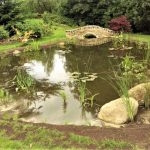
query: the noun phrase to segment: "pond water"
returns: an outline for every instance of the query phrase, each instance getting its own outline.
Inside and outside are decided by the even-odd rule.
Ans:
[[[0,87],[6,87],[17,103],[21,103],[17,108],[21,113],[20,117],[29,122],[43,123],[58,124],[70,124],[81,125],[92,124],[96,125],[101,123],[97,119],[97,114],[99,111],[101,106],[110,101],[117,98],[118,96],[114,90],[106,81],[102,79],[112,69],[109,60],[113,58],[107,57],[110,55],[109,50],[110,44],[107,43],[99,46],[91,47],[68,46],[63,48],[58,46],[53,47],[46,50],[42,50],[31,52],[27,52],[23,53],[18,56],[8,56],[0,59]],[[16,92],[13,86],[13,79],[14,79],[18,69],[21,67],[25,68],[26,72],[30,75],[36,80],[36,85],[35,89],[36,93],[36,96],[29,96],[24,92],[20,91]],[[85,105],[83,106],[80,100],[79,95],[77,83],[78,81],[72,76],[81,73],[80,77],[84,79],[86,75],[92,78],[90,82],[90,78],[86,83],[86,87],[88,90],[87,98],[95,94],[97,94],[94,99],[94,103],[92,107],[89,105]],[[62,94],[59,93],[64,93],[66,98],[64,101]]]

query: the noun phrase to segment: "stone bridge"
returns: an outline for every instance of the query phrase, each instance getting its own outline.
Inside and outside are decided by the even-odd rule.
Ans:
[[[93,25],[90,25],[81,27],[71,30],[67,30],[66,32],[66,36],[70,39],[74,38],[77,39],[83,39],[98,38],[102,38],[111,37],[113,35],[113,31],[106,28],[103,28],[99,26]]]

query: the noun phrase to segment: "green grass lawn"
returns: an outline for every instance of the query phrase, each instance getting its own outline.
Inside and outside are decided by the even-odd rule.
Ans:
[[[0,134],[0,149],[9,150],[51,150],[49,149],[66,150],[64,149],[74,150],[79,149],[77,150],[86,149],[89,147],[93,147],[95,149],[112,150],[121,149],[119,150],[130,149],[134,149],[137,147],[136,146],[127,142],[123,141],[109,139],[105,139],[101,141],[92,139],[91,137],[78,135],[74,133],[68,132],[68,134],[65,133],[56,129],[53,129],[31,124],[25,123],[20,122],[15,119],[14,121],[6,120],[0,120],[0,129],[1,127]]]
[[[138,34],[134,34],[128,33],[130,34],[125,34],[125,39],[133,40],[142,42],[146,42],[150,43],[150,35]]]
[[[58,25],[53,26],[53,33],[51,35],[43,37],[37,41],[36,42],[37,45],[40,46],[48,44],[59,41],[67,39],[66,38],[66,36],[65,31],[74,27],[70,27],[66,25],[60,25],[56,24]],[[125,39],[136,40],[136,41],[145,42],[149,42],[150,44],[150,35],[134,34],[124,34]],[[0,47],[0,53],[3,52],[7,52],[11,50],[16,48],[23,47],[23,43],[19,42],[13,42],[15,43],[5,44],[1,44]],[[32,45],[30,46],[34,46],[35,42],[34,41],[30,41],[32,42],[29,42],[27,46]],[[36,21],[33,19],[31,19],[31,21]],[[40,18],[39,21],[41,21]]]
[[[40,39],[35,43],[39,45],[39,46],[48,44],[52,42],[56,42],[61,40],[65,40],[66,38],[66,36],[65,31],[69,29],[71,29],[71,27],[65,25],[62,25],[58,26],[53,26],[53,33],[51,35],[43,37],[43,38]],[[19,47],[22,47],[23,43],[19,42],[14,42],[16,43],[6,44],[1,44],[0,47],[0,52],[6,52]],[[29,42],[29,45],[32,45],[30,46],[34,45],[35,42]]]

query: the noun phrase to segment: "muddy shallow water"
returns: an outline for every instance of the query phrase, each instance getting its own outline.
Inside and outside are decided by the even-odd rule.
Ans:
[[[0,59],[0,87],[4,87],[7,88],[15,101],[21,105],[17,108],[21,113],[21,118],[26,121],[36,122],[40,123],[41,122],[53,124],[68,124],[83,125],[87,124],[94,125],[98,125],[101,123],[97,118],[97,114],[101,106],[106,103],[118,97],[117,93],[114,90],[105,80],[101,79],[105,77],[112,68],[110,61],[110,59],[114,59],[107,56],[111,55],[109,51],[110,44],[109,43],[98,46],[92,47],[69,46],[62,48],[56,46],[47,50],[36,51],[32,52],[27,52],[23,53],[18,56],[9,56]],[[35,88],[36,96],[29,96],[25,93],[20,91],[16,92],[13,86],[12,86],[18,67],[22,67],[25,68],[26,72],[30,75],[35,79],[37,83]],[[78,82],[73,76],[73,75],[81,73],[80,77],[82,78],[86,75],[92,76],[95,75],[95,80],[87,81],[86,87],[88,90],[87,98],[94,94],[98,94],[94,99],[93,108],[88,105],[83,106],[79,99],[79,95],[77,83]],[[66,94],[66,100],[63,99],[60,93],[62,92]]]

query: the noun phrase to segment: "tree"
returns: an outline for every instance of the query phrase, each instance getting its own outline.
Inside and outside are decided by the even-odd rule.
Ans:
[[[64,7],[64,15],[75,20],[76,21],[78,25],[87,24],[91,24],[104,25],[103,19],[103,15],[107,9],[107,8],[110,4],[110,1],[108,0],[76,0],[68,0],[68,1]]]
[[[112,5],[110,5],[106,13],[107,13],[107,16],[111,16],[111,18],[115,18],[123,15],[127,16],[132,26],[133,31],[136,32],[149,32],[150,34],[150,26],[149,28],[150,20],[150,1],[148,0],[115,0],[113,2],[112,0]]]
[[[150,33],[150,25],[149,27],[150,21],[150,1],[148,0],[68,0],[64,7],[64,15],[75,20],[79,25],[86,24],[93,24],[102,26],[107,27],[110,25],[108,24],[111,19],[119,17],[124,15],[128,18],[132,26],[133,31],[136,32],[146,32]]]
[[[19,10],[20,3],[16,2],[18,1],[12,0],[0,0],[0,25],[3,25],[6,29],[10,31],[10,36],[12,33],[12,26],[14,26],[16,22],[21,21],[22,19],[22,18],[20,14],[20,8]]]
[[[62,5],[67,1],[65,0],[26,0],[25,3],[25,5],[26,9],[27,9],[32,12],[34,13],[43,14],[45,11],[51,13],[57,13],[61,11],[61,9]]]
[[[123,32],[121,31],[126,32],[132,31],[131,30],[131,25],[129,21],[128,21],[126,16],[121,16],[117,18],[112,19],[109,23],[110,27],[110,29],[111,29],[116,32]]]

